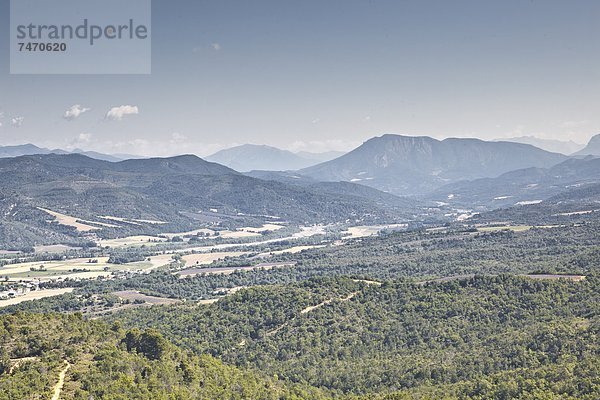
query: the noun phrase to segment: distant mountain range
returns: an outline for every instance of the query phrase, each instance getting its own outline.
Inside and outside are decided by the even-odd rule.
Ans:
[[[548,168],[567,159],[565,155],[545,151],[530,145],[508,142],[488,142],[477,139],[465,139],[451,138],[440,141],[429,137],[415,137],[395,135],[383,135],[369,140],[356,149],[336,159],[297,171],[298,173],[321,181],[348,181],[362,184],[397,195],[410,195],[426,193],[453,182],[488,177],[495,177],[507,172],[528,167]]]
[[[516,137],[500,139],[496,139],[496,141],[505,141],[526,144],[532,145],[541,149],[551,152],[560,153],[566,155],[570,155],[584,148],[585,145],[577,143],[573,141],[566,141],[547,139],[543,139],[532,136],[522,136],[520,137]]]
[[[309,167],[292,170],[295,165],[305,165],[307,157],[327,159],[336,155],[295,154],[267,146],[246,145],[220,152],[209,158],[226,160],[229,166],[188,155],[174,157],[120,160],[116,157],[92,152],[50,150],[31,145],[0,147],[0,249],[9,243],[27,246],[52,243],[81,244],[87,237],[71,228],[57,223],[43,208],[69,216],[97,228],[96,234],[103,237],[180,231],[197,227],[199,222],[232,225],[259,220],[257,216],[275,216],[285,220],[302,224],[346,222],[362,224],[398,221],[431,221],[464,210],[482,211],[535,203],[562,196],[572,205],[579,201],[590,204],[596,201],[600,179],[600,158],[582,155],[575,157],[549,152],[527,144],[508,142],[488,142],[476,139],[452,139],[438,140],[428,137],[386,135],[371,139],[347,154]],[[600,136],[595,136],[581,153],[595,153],[600,145]],[[133,224],[101,216],[150,221],[161,221],[165,224]]]
[[[219,163],[241,172],[247,172],[255,170],[278,171],[296,170],[308,167],[338,157],[344,153],[338,152],[316,153],[305,152],[295,153],[269,146],[263,145],[247,144],[223,150],[205,158],[206,160]]]
[[[572,158],[550,168],[529,168],[512,171],[495,178],[486,178],[449,184],[427,195],[429,199],[449,204],[457,207],[476,208],[481,207],[489,209],[519,205],[535,204],[547,199],[567,193],[585,189],[600,183],[600,158],[588,157],[584,159]]]
[[[590,155],[596,156],[600,156],[600,134],[597,134],[591,138],[586,147],[576,153],[575,155],[581,156],[581,155],[585,156]]]
[[[245,176],[223,165],[212,163],[191,155],[110,162],[94,159],[78,154],[47,154],[0,159],[0,248],[9,243],[25,246],[52,243],[71,243],[82,236],[73,229],[56,223],[42,208],[66,215],[98,228],[96,234],[107,237],[146,233],[150,234],[187,230],[197,227],[199,221],[207,222],[222,221],[228,222],[251,218],[246,216],[276,216],[283,220],[306,224],[338,222],[371,223],[412,219],[421,210],[415,200],[403,199],[355,184],[316,183],[309,185],[295,185]],[[165,224],[133,224],[101,216],[151,221],[161,221]]]
[[[45,154],[81,154],[96,159],[112,162],[118,162],[126,159],[143,158],[139,156],[125,154],[113,155],[105,154],[93,151],[85,151],[80,149],[76,149],[72,151],[68,151],[60,149],[52,149],[42,148],[32,144],[23,144],[25,145],[5,146],[0,146],[0,158],[4,158],[17,157],[26,155]]]

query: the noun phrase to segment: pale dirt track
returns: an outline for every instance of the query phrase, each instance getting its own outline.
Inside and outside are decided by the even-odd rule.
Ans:
[[[59,400],[62,389],[64,385],[65,376],[71,365],[68,361],[64,360],[66,364],[64,369],[59,373],[59,379],[56,385],[54,386],[52,400]]]

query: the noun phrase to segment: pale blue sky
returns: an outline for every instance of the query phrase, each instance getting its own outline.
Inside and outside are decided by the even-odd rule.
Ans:
[[[151,76],[9,76],[8,44],[9,0],[0,0],[0,124],[0,145],[29,142],[52,147],[74,146],[102,151],[167,155],[189,151],[203,156],[233,144],[260,143],[296,150],[346,150],[373,136],[389,132],[414,135],[478,137],[485,139],[526,135],[585,142],[600,129],[600,2],[579,0],[425,1],[378,0],[216,1],[153,0],[153,63]],[[110,108],[124,105],[138,107],[138,113],[114,121],[105,117]],[[70,122],[62,117],[66,110],[77,104],[91,109]]]

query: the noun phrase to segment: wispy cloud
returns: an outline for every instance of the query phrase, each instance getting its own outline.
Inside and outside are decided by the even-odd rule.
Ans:
[[[63,117],[65,119],[71,121],[76,119],[81,115],[86,112],[91,111],[91,108],[85,108],[78,104],[72,106],[64,112]]]
[[[18,128],[19,127],[20,127],[23,125],[25,118],[23,117],[15,117],[11,119],[11,125]]]
[[[130,115],[135,115],[139,114],[139,110],[137,106],[125,105],[121,105],[123,106],[115,107],[111,108],[106,114],[106,118],[112,120],[122,120],[125,116]]]
[[[92,141],[93,137],[93,133],[81,133],[73,139],[66,147],[67,149],[72,150],[74,149],[84,147],[82,146],[88,147]]]
[[[214,51],[220,51],[222,48],[221,44],[217,42],[214,42],[207,46],[206,44],[192,48],[192,52],[197,53],[209,50],[210,48]]]

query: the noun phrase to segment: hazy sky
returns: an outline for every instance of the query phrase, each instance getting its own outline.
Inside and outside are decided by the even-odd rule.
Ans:
[[[600,129],[600,1],[502,0],[495,1],[307,0],[239,1],[153,0],[152,46],[153,58],[151,76],[91,76],[9,75],[8,43],[9,25],[9,0],[0,0],[0,144],[34,143],[50,147],[77,147],[107,152],[167,155],[184,152],[206,155],[224,147],[245,143],[268,144],[293,150],[347,150],[376,135],[391,133],[442,137],[456,136],[488,139],[527,135],[585,142]],[[122,106],[130,107],[117,109],[107,118],[110,109]]]

